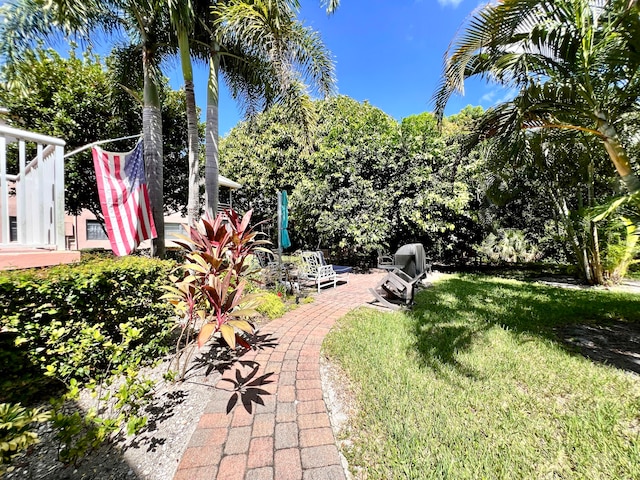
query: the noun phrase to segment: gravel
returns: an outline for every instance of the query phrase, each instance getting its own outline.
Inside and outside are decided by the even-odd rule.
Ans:
[[[53,480],[89,479],[112,480],[171,480],[179,462],[206,406],[212,391],[220,375],[216,370],[210,372],[204,367],[192,372],[184,382],[176,383],[164,381],[163,376],[169,365],[165,362],[155,368],[144,371],[143,376],[157,382],[152,400],[145,408],[148,424],[144,431],[134,437],[119,438],[92,452],[77,465],[65,465],[57,460],[58,445],[50,424],[42,424],[39,429],[40,443],[13,461],[15,469],[2,478],[14,480],[48,479]],[[85,411],[95,400],[85,391],[75,408]]]

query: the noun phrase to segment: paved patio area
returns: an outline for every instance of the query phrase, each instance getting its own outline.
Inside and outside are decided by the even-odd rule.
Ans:
[[[215,389],[177,469],[174,480],[235,479],[276,480],[341,480],[346,478],[330,424],[328,413],[323,396],[319,366],[321,344],[336,320],[351,310],[372,300],[368,288],[374,286],[384,274],[380,274],[352,275],[348,284],[322,290],[313,303],[306,304],[263,326],[259,335],[269,335],[274,344],[245,354],[241,360],[246,364],[233,367],[222,376],[237,382],[237,372],[244,378],[259,364],[258,370],[252,380],[269,373],[273,383],[248,387],[245,398],[252,399],[252,412],[248,413],[240,400],[228,415],[226,410],[233,392]],[[219,387],[233,389],[233,383],[220,380]]]

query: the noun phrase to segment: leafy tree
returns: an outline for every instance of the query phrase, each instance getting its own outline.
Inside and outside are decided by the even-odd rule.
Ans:
[[[480,242],[485,227],[479,222],[477,213],[481,201],[476,193],[483,174],[482,161],[477,150],[468,153],[462,149],[462,142],[483,110],[479,107],[467,107],[459,113],[443,120],[442,134],[438,133],[436,118],[429,112],[403,119],[402,124],[406,163],[396,188],[401,193],[397,201],[399,217],[399,227],[391,243],[392,247],[411,241],[419,241],[425,245],[434,260],[449,263],[466,263],[475,256],[474,244]],[[420,135],[416,137],[416,125],[420,126]]]
[[[115,70],[117,64],[88,53],[79,58],[72,50],[66,60],[54,51],[40,49],[26,53],[23,59],[12,64],[13,75],[20,75],[20,83],[8,82],[3,74],[0,102],[8,109],[14,124],[18,127],[62,138],[67,142],[67,152],[97,141],[139,134],[141,130],[141,113],[137,102],[130,92],[140,91],[142,84],[136,85],[135,78],[131,78],[130,88],[126,91],[114,81],[119,75]],[[163,118],[168,134],[165,138],[165,168],[172,174],[165,176],[167,194],[165,207],[170,210],[183,209],[186,204],[186,171],[185,152],[186,126],[184,118],[184,100],[178,92],[171,91],[166,84],[162,86],[163,106]],[[86,151],[65,159],[65,206],[69,214],[78,214],[84,207],[102,219],[91,153]],[[128,140],[110,144],[109,148],[116,150],[128,150],[136,140]]]
[[[95,33],[110,34],[127,32],[131,41],[129,45],[137,49],[139,63],[142,67],[143,87],[142,129],[144,140],[144,155],[151,208],[158,238],[152,240],[152,255],[164,258],[165,249],[164,230],[162,124],[160,96],[161,84],[159,65],[171,43],[167,35],[171,33],[166,2],[159,0],[145,2],[125,1],[100,2],[94,1],[71,2],[64,0],[57,1],[33,0],[20,0],[3,6],[2,13],[4,21],[0,27],[0,50],[3,54],[4,61],[10,65],[20,60],[38,41],[55,39],[61,34],[67,38],[76,36],[90,43]],[[19,83],[21,79],[13,74],[9,80]],[[122,49],[130,54],[132,49]]]
[[[210,1],[196,2],[196,9],[203,20],[202,31],[199,37],[206,48],[204,55],[209,61],[205,139],[205,180],[207,195],[207,210],[212,217],[217,210],[219,161],[218,154],[219,143],[218,112],[220,75],[224,78],[234,99],[238,100],[249,116],[276,103],[286,104],[292,116],[299,118],[306,124],[310,123],[309,111],[310,105],[304,82],[310,82],[316,91],[325,97],[334,91],[333,63],[318,34],[297,20],[296,15],[301,3],[297,0],[274,1],[262,0],[227,0],[214,2],[212,9]],[[324,1],[329,13],[339,6],[337,0]]]
[[[453,179],[447,143],[439,134],[433,114],[424,114],[403,120],[402,126],[379,109],[343,96],[314,103],[317,120],[308,137],[302,126],[288,122],[285,108],[276,108],[234,128],[221,144],[221,162],[223,174],[231,176],[243,184],[243,188],[235,198],[240,210],[253,208],[257,219],[274,219],[276,211],[276,191],[286,189],[290,195],[290,233],[294,246],[306,248],[327,247],[340,259],[369,264],[380,250],[395,250],[401,243],[423,241],[439,259],[461,258],[473,251],[472,246],[464,247],[470,238],[481,238],[474,231],[478,225],[464,212],[472,197],[468,182],[472,175],[461,168]]]

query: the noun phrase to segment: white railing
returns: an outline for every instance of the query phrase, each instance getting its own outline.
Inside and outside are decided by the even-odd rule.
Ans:
[[[0,125],[0,247],[20,247],[47,248],[61,250],[65,250],[64,199],[64,151],[65,141],[60,139]],[[14,172],[8,172],[8,146],[17,142],[17,151],[11,151],[11,155],[15,155]],[[11,217],[15,218],[17,237],[11,242]],[[27,151],[35,153],[35,158],[27,163]]]

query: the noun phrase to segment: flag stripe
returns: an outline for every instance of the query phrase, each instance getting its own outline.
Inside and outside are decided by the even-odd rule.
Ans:
[[[116,255],[120,255],[120,250],[119,245],[122,243],[117,226],[117,216],[115,212],[112,192],[113,190],[109,172],[112,168],[112,163],[106,153],[98,149],[94,149],[99,151],[94,154],[94,165],[96,156],[98,160],[96,166],[96,173],[100,195],[101,205],[107,228],[107,233],[111,243],[113,251]],[[116,224],[116,228],[114,228],[114,221]]]
[[[140,142],[134,150],[125,154],[121,153],[105,152],[98,147],[94,147],[93,154],[101,206],[105,220],[112,249],[117,256],[126,255],[132,252],[141,241],[150,238],[156,238],[156,231],[151,212],[143,166],[142,145]]]

